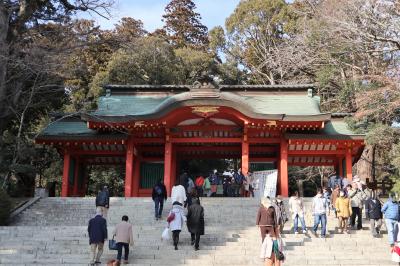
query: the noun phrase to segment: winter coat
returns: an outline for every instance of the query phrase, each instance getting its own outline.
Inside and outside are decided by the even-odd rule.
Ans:
[[[335,206],[337,214],[338,217],[342,217],[347,218],[351,216],[352,212],[352,210],[349,198],[342,197],[338,197],[336,201]]]
[[[365,204],[365,210],[366,218],[369,219],[382,219],[383,215],[381,210],[382,206],[379,200],[375,199],[376,200],[370,199],[368,199]]]
[[[385,217],[385,219],[389,219],[399,221],[399,205],[392,200],[390,197],[388,200],[383,206],[381,210]]]
[[[133,239],[132,224],[129,223],[125,221],[120,222],[122,223],[117,224],[113,232],[113,236],[115,236],[114,240],[115,239],[117,243],[122,243],[133,244]]]
[[[173,207],[171,211],[169,213],[170,216],[173,212],[175,215],[174,219],[169,223],[169,227],[171,231],[180,230],[182,230],[182,224],[186,221],[186,217],[184,213],[184,209],[183,206],[177,205],[173,205]]]
[[[321,195],[317,195],[313,198],[312,205],[312,209],[314,214],[325,214],[327,209],[329,208],[329,204],[326,198],[325,198]]]
[[[107,239],[107,224],[105,219],[100,215],[96,215],[94,218],[90,219],[88,226],[89,244],[93,244],[104,243],[105,239]]]
[[[109,194],[108,190],[103,190],[99,192],[96,198],[96,207],[99,206],[105,207],[109,207]]]
[[[331,195],[331,202],[332,206],[336,207],[335,206],[336,201],[339,196],[340,190],[338,189],[334,189]]]
[[[285,222],[289,221],[288,220],[288,216],[287,216],[285,207],[283,201],[279,202],[276,201],[274,204],[274,206],[276,214],[277,219],[276,220],[278,225],[279,225],[283,226]]]
[[[267,208],[261,205],[259,208],[256,219],[256,225],[263,226],[271,226],[275,227],[277,224],[277,219],[275,209],[273,206],[271,206]]]
[[[200,233],[200,235],[204,235],[204,208],[199,204],[199,200],[196,198],[197,199],[193,199],[192,205],[188,208],[187,219],[187,226],[190,233]]]
[[[195,185],[192,179],[190,178],[188,178],[188,183],[187,192],[188,194],[192,193],[192,191],[195,187]]]
[[[177,185],[179,186],[173,186],[171,193],[171,201],[173,204],[176,200],[177,201],[182,204],[187,200],[186,194],[186,190],[185,189],[182,185]]]
[[[152,193],[152,199],[155,200],[155,198],[158,198],[167,200],[167,193],[165,185],[161,183],[156,184],[153,188]],[[160,196],[156,191],[156,187],[158,186],[160,187],[162,192]]]
[[[297,215],[300,217],[304,217],[304,206],[302,198],[293,196],[289,198],[289,209],[292,214],[292,216],[293,220],[296,216]]]
[[[218,178],[217,174],[213,173],[214,174],[211,174],[209,178],[211,185],[218,185]]]
[[[351,201],[351,207],[355,207],[362,208],[363,206],[363,197],[360,190],[356,189],[353,189],[349,191],[349,197]]]
[[[267,258],[271,258],[273,250],[273,239],[267,234],[263,242],[261,247],[260,258],[263,259]],[[283,240],[280,237],[277,239],[278,243],[278,247],[279,251],[284,252],[284,248],[285,244]]]

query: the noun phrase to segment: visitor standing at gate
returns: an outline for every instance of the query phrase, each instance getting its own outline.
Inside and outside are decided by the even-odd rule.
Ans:
[[[326,229],[327,219],[326,214],[329,209],[329,203],[327,199],[324,196],[321,189],[319,187],[317,190],[317,194],[313,199],[312,203],[312,207],[314,219],[314,224],[313,228],[312,233],[316,236],[319,224],[321,224],[321,238],[325,238],[326,236]]]
[[[298,221],[300,220],[304,234],[307,233],[307,230],[304,217],[304,205],[303,200],[299,195],[298,191],[295,191],[293,195],[290,197],[289,202],[289,209],[291,213],[293,221],[294,233],[298,235]]]
[[[107,238],[107,224],[106,220],[102,216],[102,212],[101,208],[97,208],[95,217],[91,219],[88,224],[88,230],[89,242],[91,249],[91,259],[90,264],[94,265],[95,264],[99,264],[101,263],[100,259],[103,252],[104,242]]]
[[[239,168],[238,171],[233,174],[234,182],[235,180],[234,189],[234,196],[239,198],[241,190],[243,189],[243,185],[246,179],[241,170],[241,168]]]
[[[154,202],[155,206],[155,217],[157,220],[161,218],[163,209],[164,201],[168,200],[167,199],[167,195],[166,188],[164,184],[162,179],[161,178],[153,188],[152,193],[152,198]]]
[[[198,198],[193,198],[193,200],[192,205],[188,208],[187,219],[187,225],[188,229],[191,234],[191,245],[194,245],[194,248],[196,251],[199,250],[199,246],[200,236],[205,234],[204,233],[204,209],[200,204]]]
[[[393,247],[396,241],[397,242],[398,241],[397,236],[398,231],[399,211],[399,206],[398,202],[395,201],[396,195],[393,193],[391,193],[388,200],[386,201],[381,210],[384,215],[386,227],[388,232],[388,240],[391,247]]]
[[[185,188],[181,185],[179,180],[177,180],[176,179],[175,184],[172,188],[171,195],[171,202],[173,203],[177,202],[183,206],[187,200],[186,192]]]
[[[103,218],[107,219],[107,217],[109,206],[109,192],[107,186],[104,186],[102,190],[98,192],[98,194],[96,198],[96,207],[98,207],[101,209]]]
[[[211,192],[211,197],[216,196],[218,183],[218,178],[217,171],[216,168],[210,176]]]
[[[209,197],[211,196],[211,187],[210,178],[208,177],[206,178],[205,178],[203,186],[203,189],[206,196]]]
[[[122,222],[116,225],[116,226],[113,232],[117,246],[118,250],[117,259],[117,261],[118,265],[121,261],[122,255],[122,249],[124,249],[124,264],[128,264],[129,250],[129,246],[134,244],[133,243],[133,234],[132,225],[127,221],[129,220],[128,216],[124,215],[123,217],[122,215]]]
[[[196,191],[197,189],[197,194],[200,198],[201,197],[204,195],[203,188],[205,180],[203,176],[201,176],[201,175],[197,177],[195,181]]]
[[[181,233],[183,223],[186,221],[186,217],[184,214],[184,209],[181,203],[177,201],[173,202],[173,206],[172,209],[169,214],[167,220],[169,224],[169,227],[172,232],[173,236],[173,242],[175,250],[178,250],[179,237],[180,231]]]
[[[230,172],[226,171],[223,174],[223,196],[225,197],[232,196],[231,194],[232,178],[232,174]]]

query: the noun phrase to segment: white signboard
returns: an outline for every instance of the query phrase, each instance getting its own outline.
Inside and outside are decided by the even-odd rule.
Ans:
[[[276,170],[266,170],[264,171],[258,171],[253,173],[253,180],[255,197],[259,198],[260,199],[263,197],[267,197],[274,198],[276,197],[277,185],[277,181],[278,171]]]

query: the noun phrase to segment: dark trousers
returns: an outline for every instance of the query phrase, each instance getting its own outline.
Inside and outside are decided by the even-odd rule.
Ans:
[[[179,235],[181,231],[182,230],[173,230],[172,233],[173,242],[174,246],[177,246],[179,241]]]
[[[223,196],[226,197],[228,196],[228,193],[229,185],[225,184],[223,186]]]
[[[162,213],[163,209],[164,199],[160,197],[156,197],[154,200],[155,206],[155,217],[157,218],[161,218]]]
[[[194,241],[195,248],[198,248],[199,246],[200,237],[200,233],[191,233],[191,238],[192,244]]]
[[[204,192],[202,187],[197,186],[196,188],[198,197],[203,197]]]
[[[236,197],[240,197],[240,193],[241,185],[239,184],[236,184],[232,185],[234,189],[234,195],[232,196]]]
[[[124,260],[128,260],[129,252],[129,244],[127,243],[118,242],[117,245],[118,250],[117,259],[118,260],[120,261],[122,256],[122,249],[123,247],[125,252],[124,256]]]
[[[350,224],[352,227],[355,226],[355,221],[357,215],[357,228],[358,230],[362,229],[362,212],[361,208],[357,207],[352,207],[352,214],[350,220]]]

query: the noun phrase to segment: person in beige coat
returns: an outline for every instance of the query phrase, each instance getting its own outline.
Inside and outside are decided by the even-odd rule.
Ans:
[[[133,237],[132,226],[133,225],[128,222],[128,216],[124,215],[123,217],[122,215],[122,222],[116,225],[116,226],[113,232],[113,235],[117,244],[118,251],[117,260],[118,266],[120,262],[122,255],[122,249],[123,247],[125,251],[124,258],[124,264],[128,264],[129,249],[129,245],[133,245]]]

